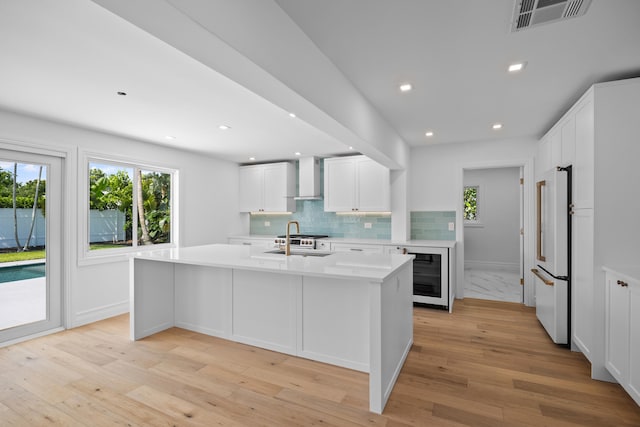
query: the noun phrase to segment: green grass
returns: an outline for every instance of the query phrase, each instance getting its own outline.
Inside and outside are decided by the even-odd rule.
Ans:
[[[99,243],[95,244],[90,244],[90,250],[110,249],[128,247],[127,245],[120,244],[102,243]]]
[[[45,250],[31,250],[33,251],[20,252],[0,253],[0,263],[21,261],[39,259],[44,259],[46,256]]]

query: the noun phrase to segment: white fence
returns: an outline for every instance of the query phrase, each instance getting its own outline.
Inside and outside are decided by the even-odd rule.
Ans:
[[[116,210],[108,210],[102,211],[90,210],[90,242],[108,242],[121,241],[125,239],[124,225],[125,221],[125,216],[123,212]],[[0,208],[0,249],[16,248],[16,243],[14,233],[14,228],[13,209],[9,208]],[[18,235],[21,246],[25,244],[31,224],[32,209],[17,209]],[[31,240],[30,241],[30,247],[45,245],[46,227],[46,222],[39,208],[36,212],[36,219]]]

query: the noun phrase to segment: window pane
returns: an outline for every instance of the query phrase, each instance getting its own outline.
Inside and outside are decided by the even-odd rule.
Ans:
[[[132,211],[133,168],[109,164],[89,163],[89,238],[90,250],[132,246]]]
[[[138,217],[138,225],[137,236],[139,245],[167,243],[171,242],[171,205],[170,201],[171,193],[171,174],[142,170],[138,170],[138,177],[137,181],[142,185],[137,186],[138,207],[137,205]]]
[[[464,221],[478,221],[478,187],[476,186],[464,187]]]

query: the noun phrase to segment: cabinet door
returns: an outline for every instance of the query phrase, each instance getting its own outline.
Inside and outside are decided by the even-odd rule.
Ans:
[[[575,160],[575,117],[571,114],[567,119],[561,126],[561,165],[563,166],[572,165]]]
[[[341,243],[331,243],[331,250],[334,252],[353,252],[369,254],[383,254],[384,250],[382,245],[357,244]]]
[[[263,168],[256,166],[239,167],[239,212],[255,212],[261,210],[263,207]]]
[[[574,175],[573,184],[573,199],[574,205],[578,208],[592,208],[594,197],[594,149],[595,145],[594,136],[594,106],[592,97],[586,97],[576,110],[575,121],[575,160],[573,170]]]
[[[548,135],[545,139],[541,140],[537,147],[537,151],[535,161],[535,177],[536,181],[542,180],[544,175],[551,167],[551,139]]]
[[[594,306],[594,281],[593,277],[594,247],[594,226],[592,209],[576,209],[572,217],[572,337],[573,341],[580,349],[588,360],[592,360],[593,356],[592,352],[593,332],[595,326],[593,318]]]
[[[263,209],[267,212],[284,212],[293,211],[292,204],[295,188],[291,189],[289,184],[292,180],[292,176],[293,172],[287,163],[277,163],[279,164],[264,165],[264,187]]]
[[[629,358],[630,362],[629,371],[629,386],[628,391],[635,401],[640,405],[640,283],[635,281],[629,283],[630,305],[630,347]]]
[[[371,212],[380,211],[390,211],[390,196],[389,192],[390,184],[390,174],[389,169],[368,158],[359,158],[356,164],[356,193],[357,209],[361,211],[367,211]]]
[[[356,207],[355,194],[356,176],[354,159],[350,157],[343,158],[333,158],[324,160],[324,211],[340,212],[353,211]]]
[[[623,286],[621,281],[613,274],[607,273],[606,278],[607,295],[606,296],[606,326],[605,331],[606,335],[605,350],[605,365],[611,374],[622,384],[628,383],[629,363],[629,329],[630,323],[629,300],[629,290],[628,286]]]
[[[555,129],[549,138],[550,142],[550,168],[553,168],[562,164],[562,138],[561,129],[561,125]]]

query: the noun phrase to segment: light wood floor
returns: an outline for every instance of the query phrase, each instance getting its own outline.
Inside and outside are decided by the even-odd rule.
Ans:
[[[128,316],[119,317],[0,349],[0,425],[30,426],[195,425],[302,426],[460,426],[640,426],[640,409],[618,385],[590,380],[588,364],[581,355],[553,345],[536,320],[534,311],[519,304],[468,299],[456,302],[454,314],[422,308],[415,308],[414,346],[382,416],[368,413],[368,375],[177,329],[173,329],[134,343],[128,340]]]

